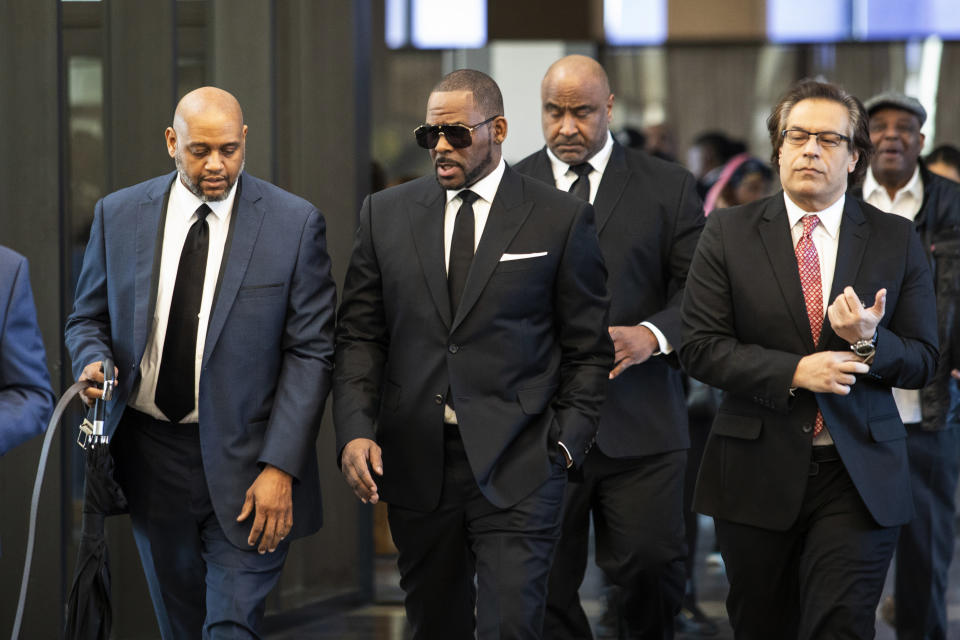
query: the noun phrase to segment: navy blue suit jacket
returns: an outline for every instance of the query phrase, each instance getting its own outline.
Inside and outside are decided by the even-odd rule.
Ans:
[[[30,285],[27,259],[8,248],[0,247],[0,455],[32,437],[43,432],[53,407],[53,397],[45,357],[45,352],[37,322],[36,313]]]
[[[904,429],[890,388],[921,388],[932,377],[939,353],[933,284],[924,250],[910,222],[847,196],[843,212],[830,300],[835,300],[846,286],[852,286],[861,299],[872,302],[878,289],[887,288],[885,314],[878,327],[876,355],[868,374],[860,375],[847,396],[798,389],[793,396],[789,391],[799,359],[816,351],[848,351],[849,344],[835,334],[827,318],[817,345],[812,338],[782,192],[751,204],[713,212],[708,219],[691,266],[682,308],[685,337],[679,357],[690,375],[726,392],[712,427],[698,477],[694,506],[701,513],[772,530],[787,530],[797,518],[807,486],[815,416],[819,407],[848,474],[876,523],[892,527],[911,520],[913,508]]]
[[[244,549],[252,520],[236,523],[247,490],[266,463],[294,476],[292,538],[312,533],[321,525],[321,506],[315,441],[331,376],[333,356],[333,324],[336,294],[326,250],[324,218],[310,203],[243,172],[239,179],[237,201],[206,335],[199,386],[199,427],[203,462],[214,510],[230,542]],[[97,204],[73,310],[66,327],[66,341],[77,377],[88,364],[111,356],[119,370],[119,385],[108,410],[105,431],[113,434],[139,375],[139,366],[151,328],[156,293],[155,258],[163,225],[165,196],[176,174],[171,173],[108,195]]]

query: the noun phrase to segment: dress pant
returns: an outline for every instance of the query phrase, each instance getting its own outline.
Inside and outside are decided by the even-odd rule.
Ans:
[[[389,504],[388,515],[392,535],[398,550],[398,562],[407,615],[415,640],[535,640],[541,637],[548,576],[559,536],[564,489],[567,481],[566,469],[558,454],[551,477],[531,494],[512,507],[502,509],[493,505],[481,494],[471,469],[456,425],[445,425],[443,486],[438,507],[430,512],[415,511]]]
[[[814,457],[800,514],[791,528],[785,531],[774,531],[717,519],[717,535],[730,586],[726,609],[737,640],[831,640],[838,639],[861,640],[873,638],[875,633],[875,614],[892,554],[896,545],[899,527],[883,528],[874,522],[835,451],[835,447],[814,447]]]
[[[674,617],[681,607],[684,591],[686,554],[682,505],[686,451],[678,451],[636,458],[610,459],[595,446],[589,453],[580,472],[572,478],[567,488],[562,536],[550,578],[544,640],[584,639],[592,637],[589,622],[579,600],[578,591],[585,573],[588,553],[589,519],[592,512],[596,539],[595,560],[612,583],[619,586],[620,638],[673,638]]]
[[[691,443],[686,464],[684,481],[683,504],[685,535],[687,550],[685,561],[686,589],[685,594],[688,606],[698,602],[696,583],[696,562],[699,533],[698,515],[693,508],[693,500],[696,482],[701,462],[710,430],[712,420],[703,420],[691,418],[689,424],[690,439]]]
[[[259,554],[254,546],[241,550],[228,541],[213,511],[202,463],[198,425],[164,423],[127,407],[112,444],[118,480],[128,499],[133,531],[163,640],[257,638],[264,612],[266,596],[278,580],[289,546],[289,541],[282,542],[273,553]]]
[[[924,431],[917,425],[908,425],[907,445],[916,515],[901,531],[895,557],[895,600],[897,637],[901,640],[945,640],[948,635],[946,597],[949,569],[954,549],[955,521],[955,500],[960,462],[960,426],[952,423],[951,428],[941,431]]]

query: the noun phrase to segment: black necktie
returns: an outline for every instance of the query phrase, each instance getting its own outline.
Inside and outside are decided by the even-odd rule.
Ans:
[[[448,290],[451,306],[451,314],[455,316],[465,285],[474,254],[475,238],[475,219],[472,204],[479,197],[475,192],[464,190],[459,193],[462,203],[457,213],[451,241],[448,271]]]
[[[578,177],[570,187],[569,192],[583,200],[589,202],[590,200],[590,187],[589,174],[593,169],[589,163],[585,162],[580,164],[570,166],[570,169],[576,173]]]
[[[186,237],[180,257],[169,313],[154,402],[170,422],[177,423],[193,410],[195,403],[195,364],[198,324],[208,254],[209,232],[206,217],[211,210],[207,204],[203,204],[195,211],[198,219],[190,228]]]

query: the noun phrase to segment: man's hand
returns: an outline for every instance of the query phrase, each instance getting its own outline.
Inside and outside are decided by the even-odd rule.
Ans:
[[[659,349],[659,344],[654,334],[646,326],[639,325],[635,326],[612,326],[608,328],[609,334],[614,343],[615,349],[615,366],[609,375],[609,379],[614,379],[630,366],[644,362]]]
[[[267,464],[246,492],[241,512],[237,518],[239,523],[255,512],[255,516],[247,543],[252,546],[259,540],[258,552],[262,554],[267,551],[274,552],[277,546],[289,533],[293,525],[292,504],[292,478],[288,473]]]
[[[792,381],[792,386],[803,388],[816,392],[834,393],[840,395],[846,395],[850,393],[850,388],[856,381],[855,374],[866,374],[870,368],[851,352],[826,351],[812,354],[803,357],[799,362]]]
[[[101,398],[103,394],[104,373],[102,371],[102,361],[96,361],[85,366],[77,382],[89,381],[93,385],[81,391],[80,394],[82,399],[88,407],[92,406],[95,400]],[[118,373],[118,369],[114,366],[114,379],[117,380]]]
[[[370,473],[371,468],[377,475],[382,476],[383,472],[381,449],[373,440],[362,438],[356,438],[345,445],[341,457],[341,468],[348,484],[353,490],[356,496],[364,503],[376,504],[379,500],[378,489]]]
[[[876,292],[874,305],[866,309],[851,286],[847,286],[844,290],[827,309],[827,316],[836,334],[843,339],[852,344],[862,339],[869,340],[874,336],[885,311],[886,289],[881,289]]]

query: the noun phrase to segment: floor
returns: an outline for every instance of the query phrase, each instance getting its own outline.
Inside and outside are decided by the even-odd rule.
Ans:
[[[270,640],[404,640],[411,638],[401,603],[402,595],[398,585],[398,578],[392,558],[382,558],[377,562],[377,603],[365,606],[329,611],[297,626],[267,633],[264,638]],[[728,640],[734,637],[727,621],[724,603],[727,588],[726,579],[721,566],[708,562],[707,553],[712,546],[713,528],[709,519],[700,517],[701,546],[698,578],[701,609],[716,621],[720,629],[719,634],[711,637],[717,640]],[[592,563],[581,589],[584,607],[594,624],[599,618],[603,610],[599,571]],[[949,639],[960,640],[960,563],[955,562],[951,569],[951,587],[948,595]],[[889,625],[878,618],[876,640],[895,640],[895,634]],[[891,592],[891,573],[888,577],[885,596]],[[678,634],[676,638],[684,640],[700,636]],[[960,557],[960,548],[955,555]]]

